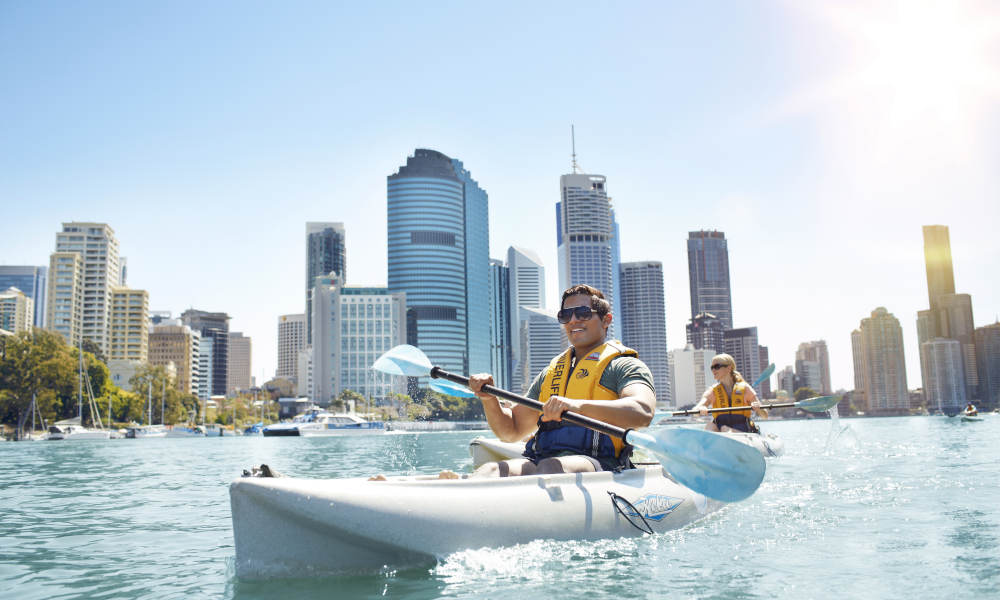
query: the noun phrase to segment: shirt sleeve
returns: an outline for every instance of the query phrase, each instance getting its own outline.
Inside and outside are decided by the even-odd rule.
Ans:
[[[602,375],[600,385],[615,392],[620,395],[625,387],[633,383],[640,383],[645,385],[655,392],[653,377],[648,367],[638,358],[630,356],[620,356],[612,360]]]
[[[540,389],[544,378],[545,370],[543,369],[535,378],[532,383],[526,395],[531,399],[538,400],[540,395]]]

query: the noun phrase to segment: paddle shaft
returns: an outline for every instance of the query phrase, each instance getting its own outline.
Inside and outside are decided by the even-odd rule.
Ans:
[[[624,440],[629,431],[577,413],[566,411],[561,416],[562,420]],[[488,385],[483,385],[482,391],[531,408],[542,412],[544,404],[536,400]],[[445,379],[453,382],[468,386],[470,381],[468,377],[452,373],[435,366],[430,370],[430,377]]]
[[[735,407],[725,407],[708,409],[709,414],[715,413],[734,412],[738,411],[749,410],[750,406],[737,406]],[[778,403],[762,405],[758,408],[762,409],[766,409],[792,407],[797,407],[800,402],[790,402],[788,403]],[[677,412],[673,412],[671,416],[682,416],[700,414],[700,410],[688,410]]]

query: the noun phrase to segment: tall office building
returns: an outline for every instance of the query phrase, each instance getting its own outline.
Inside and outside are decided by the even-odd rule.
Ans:
[[[517,393],[527,392],[522,387],[522,367],[520,334],[522,321],[520,307],[542,309],[546,306],[544,268],[538,255],[533,251],[523,248],[510,246],[507,255],[507,264],[509,272],[510,302],[510,331],[509,338],[511,342],[511,390]]]
[[[724,232],[703,230],[690,232],[687,242],[689,269],[689,283],[692,318],[702,313],[709,313],[721,320],[725,329],[732,329],[733,323],[728,247]]]
[[[772,378],[768,377],[763,380],[759,386],[759,394],[762,399],[772,398],[771,379]],[[760,364],[761,374],[770,365],[769,354],[769,350],[767,346],[759,346],[760,360]]]
[[[653,261],[621,263],[620,274],[621,290],[619,295],[623,309],[617,316],[621,321],[622,340],[625,345],[638,351],[640,357],[649,368],[653,376],[657,402],[668,403],[670,396],[670,379],[668,363],[663,272],[661,263]]]
[[[34,312],[32,299],[19,289],[15,287],[10,287],[0,293],[0,328],[11,333],[19,333],[23,331],[31,331]]]
[[[275,377],[289,380],[297,383],[299,379],[298,358],[298,353],[307,346],[307,335],[306,330],[307,322],[312,322],[303,314],[289,314],[279,316],[278,329],[278,347],[277,366]],[[311,297],[309,303],[311,307]]]
[[[714,384],[710,367],[715,351],[707,349],[698,349],[689,343],[682,349],[676,349],[668,352],[668,363],[672,381],[670,405],[679,408],[693,405],[697,403],[709,386]]]
[[[227,392],[228,376],[229,315],[221,312],[210,312],[193,309],[187,309],[181,315],[181,321],[193,330],[198,332],[201,338],[201,353],[204,362],[206,356],[210,356],[207,371],[203,362],[200,372],[202,388],[208,391],[207,397],[213,395],[225,396]]]
[[[318,277],[313,288],[313,334],[312,355],[313,389],[310,398],[323,405],[327,405],[345,390],[352,390],[366,397],[383,399],[395,392],[403,393],[405,383],[399,378],[372,370],[371,366],[385,351],[406,341],[406,299],[405,294],[378,287],[348,287],[340,285],[338,276]]]
[[[560,200],[556,205],[557,251],[560,288],[564,290],[574,284],[586,284],[601,290],[613,308],[618,306],[615,269],[617,257],[613,248],[615,229],[611,204],[607,194],[605,176],[575,173],[560,176]],[[617,339],[621,331],[613,320],[608,332],[608,338]]]
[[[83,328],[83,283],[84,277],[83,260],[79,252],[54,252],[50,256],[48,287],[46,298],[47,303],[45,320],[48,329],[61,335],[68,345],[80,347]]]
[[[693,345],[697,349],[705,349],[720,352],[724,352],[724,334],[726,327],[724,323],[713,314],[709,313],[699,313],[692,318],[686,326],[686,342]]]
[[[531,383],[538,374],[549,365],[552,359],[565,351],[568,346],[568,341],[563,326],[559,324],[556,318],[544,310],[523,307],[521,329],[520,333],[522,364],[519,376],[522,381],[522,388],[526,393]]]
[[[854,357],[855,368],[863,370],[861,377],[867,409],[875,414],[908,409],[910,405],[907,386],[902,330],[897,319],[883,307],[877,307],[868,318],[862,319],[859,329],[852,333],[852,345],[856,353]],[[855,376],[856,388],[859,380],[856,372]]]
[[[966,394],[968,398],[975,398],[978,390],[978,377],[973,314],[971,296],[967,294],[943,294],[937,297],[937,307],[931,309],[937,327],[936,332],[938,337],[957,340],[960,344],[963,370],[966,384]]]
[[[490,308],[491,372],[497,385],[503,389],[510,389],[510,380],[512,357],[510,335],[511,326],[510,291],[510,269],[502,260],[490,259]]]
[[[927,378],[927,384],[924,390],[924,397],[928,409],[943,412],[949,415],[957,414],[965,405],[967,399],[963,365],[961,344],[955,339],[936,338],[922,344],[921,358],[923,363],[922,369]]]
[[[220,375],[214,368],[214,347],[217,342],[222,339],[219,335],[206,335],[200,338],[198,352],[198,368],[199,374],[198,385],[196,393],[200,399],[207,400],[213,395],[216,388],[216,382]],[[228,343],[228,334],[226,337]]]
[[[121,286],[121,273],[119,259],[119,246],[113,230],[109,225],[102,223],[71,222],[62,224],[63,230],[56,233],[56,253],[75,252],[82,258],[83,278],[82,337],[94,342],[106,357],[109,353],[110,340],[109,335],[111,304],[111,296],[114,289]]]
[[[122,287],[112,289],[109,334],[109,350],[107,356],[109,360],[121,360],[140,363],[148,363],[148,338],[150,326],[149,305],[149,295],[147,291]]]
[[[345,229],[344,224],[339,222],[306,222],[306,291],[306,345],[311,344],[311,317],[312,313],[311,304],[311,288],[317,277],[327,276],[331,273],[337,274],[342,282],[346,282],[346,252]]]
[[[867,407],[867,402],[865,392],[865,379],[866,366],[864,362],[864,349],[862,343],[862,335],[860,329],[852,330],[851,337],[851,341],[853,365],[853,373],[855,397],[863,402]]]
[[[0,291],[15,287],[22,291],[33,303],[32,325],[36,327],[46,328],[45,317],[48,267],[42,266],[0,266]]]
[[[737,369],[748,383],[754,382],[760,375],[762,371],[760,363],[760,351],[757,328],[752,326],[747,328],[729,329],[724,332],[724,352],[732,356],[736,363]],[[758,385],[755,389],[758,396],[762,395]]]
[[[250,337],[244,336],[242,332],[229,332],[228,349],[227,382],[227,395],[234,395],[242,391],[250,390],[252,386],[252,341]]]
[[[789,365],[782,370],[776,373],[778,389],[783,391],[787,394],[789,398],[793,398],[795,390],[797,389],[794,368]]]
[[[824,395],[832,395],[829,367],[829,356],[825,339],[800,343],[796,355],[796,371],[799,376],[803,386],[811,388],[818,393]],[[806,372],[806,363],[808,363],[808,376]]]
[[[924,251],[929,301],[931,309],[937,308],[937,299],[942,295],[955,293],[955,289],[949,231],[947,226],[937,225],[923,226]]]
[[[149,336],[149,364],[153,366],[165,366],[173,365],[176,370],[176,384],[178,391],[187,394],[199,394],[199,385],[200,335],[188,326],[181,323],[179,319],[164,319],[152,326]]]
[[[414,340],[435,364],[447,370],[466,373],[486,372],[491,368],[489,305],[489,244],[487,195],[460,162],[434,150],[417,149],[404,166],[387,178],[388,288],[391,293],[405,293],[407,306],[413,322]]]
[[[976,353],[978,363],[979,385],[978,397],[985,407],[995,409],[1000,407],[1000,321],[975,329]]]

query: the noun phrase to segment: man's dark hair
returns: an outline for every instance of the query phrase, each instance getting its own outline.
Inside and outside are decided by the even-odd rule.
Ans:
[[[564,308],[565,300],[569,297],[576,295],[585,295],[590,297],[590,304],[592,309],[602,318],[610,312],[611,308],[610,304],[605,298],[603,293],[596,288],[585,284],[576,284],[565,290],[562,294],[560,308]]]

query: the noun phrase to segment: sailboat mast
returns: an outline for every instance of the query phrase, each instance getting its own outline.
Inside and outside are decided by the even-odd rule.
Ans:
[[[165,378],[162,382],[161,391],[161,425],[165,424],[164,423],[165,403]]]
[[[152,379],[152,375],[150,375],[150,379],[148,383],[147,390],[148,395],[147,402],[147,425],[152,425],[151,412],[151,397]]]
[[[83,362],[82,339],[82,334],[80,338],[78,353],[79,358],[78,377],[78,416],[80,420],[81,427],[83,425],[82,418],[82,398],[83,376]]]

